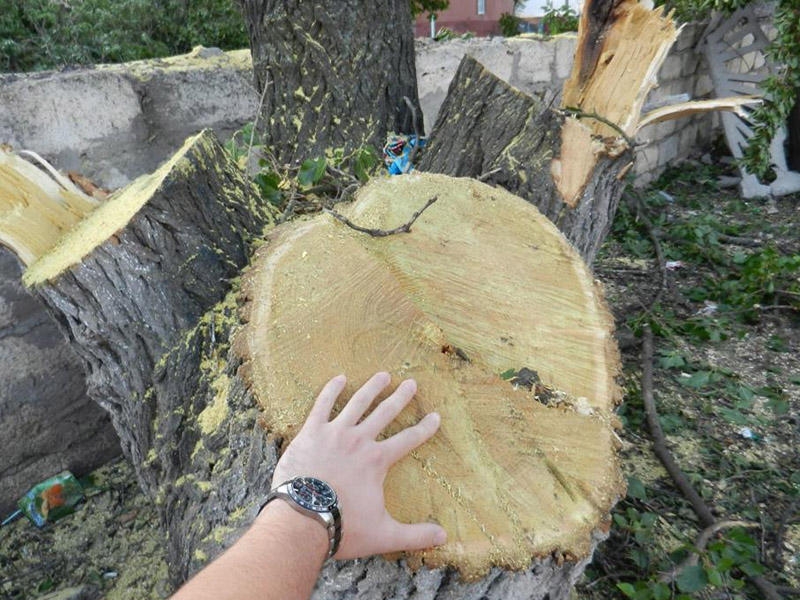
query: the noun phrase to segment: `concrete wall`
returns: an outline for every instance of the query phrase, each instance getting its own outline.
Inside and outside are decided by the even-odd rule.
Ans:
[[[76,170],[109,187],[119,187],[142,173],[150,172],[182,144],[185,137],[205,127],[213,127],[223,139],[255,117],[259,99],[252,86],[249,51],[223,53],[215,49],[198,49],[190,55],[111,66],[27,75],[0,75],[0,142],[39,152],[63,170]],[[500,77],[526,92],[541,95],[558,93],[570,71],[576,42],[574,35],[546,39],[530,37],[417,42],[417,70],[420,100],[425,117],[426,132],[430,130],[463,54],[470,53]],[[635,172],[640,185],[649,182],[671,162],[687,156],[717,135],[711,116],[701,116],[648,127],[640,133]],[[711,94],[711,84],[702,58],[692,50],[700,31],[697,27],[686,27],[659,75],[660,86],[651,93],[648,102],[653,104],[670,95],[688,93],[697,98]]]

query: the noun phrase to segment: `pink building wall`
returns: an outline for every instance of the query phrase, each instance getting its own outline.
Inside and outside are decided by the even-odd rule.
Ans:
[[[436,19],[436,30],[445,27],[459,34],[471,32],[479,36],[500,35],[500,30],[498,22],[502,13],[513,13],[514,5],[514,0],[450,0],[449,8],[439,13]],[[430,21],[426,12],[417,17],[415,24],[415,36],[420,37],[430,37]],[[479,3],[485,6],[484,14],[478,14]]]

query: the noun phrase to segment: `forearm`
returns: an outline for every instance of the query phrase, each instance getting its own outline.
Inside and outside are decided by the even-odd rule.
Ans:
[[[290,600],[305,600],[309,598],[327,554],[328,544],[327,533],[324,527],[313,519],[297,512],[284,501],[276,500],[267,505],[248,531],[237,542],[215,561],[202,570],[172,597],[176,600],[229,599]]]

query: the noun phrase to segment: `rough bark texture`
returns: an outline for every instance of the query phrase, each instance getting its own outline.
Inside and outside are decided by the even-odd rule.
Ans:
[[[69,469],[80,476],[99,466],[120,453],[120,446],[108,415],[87,396],[82,365],[54,321],[39,301],[24,288],[20,280],[21,270],[16,257],[0,247],[0,438],[2,445],[0,456],[0,514],[4,515],[12,511],[16,500],[34,484],[64,469]]]
[[[795,103],[788,117],[787,124],[787,159],[788,167],[794,171],[800,172],[800,98]]]
[[[382,147],[387,131],[414,133],[411,113],[403,99],[406,95],[414,104],[418,104],[412,22],[409,0],[392,0],[378,3],[361,0],[346,0],[334,2],[287,0],[241,0],[249,30],[257,90],[263,93],[263,129],[268,143],[280,161],[287,162],[325,155],[326,149],[344,148],[346,153],[365,145]],[[418,124],[422,128],[422,114],[418,110]]]
[[[512,87],[491,73],[472,57],[465,56],[451,85],[419,167],[423,170],[451,175],[481,178],[488,183],[499,185],[532,203],[559,228],[590,265],[611,226],[624,185],[620,177],[623,168],[631,162],[632,156],[629,150],[617,158],[601,157],[578,202],[572,207],[565,203],[557,189],[551,171],[551,161],[561,153],[561,133],[565,118],[557,109]]]
[[[191,329],[211,306],[221,300],[247,258],[250,238],[261,233],[268,213],[258,208],[258,197],[239,169],[231,164],[211,133],[205,133],[192,139],[161,171],[126,188],[126,193],[107,202],[61,242],[58,248],[62,255],[96,233],[106,218],[130,203],[144,203],[123,229],[104,232],[105,241],[64,270],[52,272],[52,253],[29,267],[24,278],[63,325],[86,368],[90,396],[109,412],[126,456],[133,462],[144,490],[153,495],[161,475],[148,467],[148,452],[155,442],[157,405],[153,389],[153,370],[166,351],[179,342],[184,332]]]

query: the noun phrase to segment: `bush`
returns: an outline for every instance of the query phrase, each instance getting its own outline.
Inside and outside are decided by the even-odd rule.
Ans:
[[[519,31],[520,19],[512,14],[506,13],[503,12],[499,20],[499,25],[501,33],[504,37],[513,37],[519,35]]]
[[[247,47],[249,43],[242,16],[232,0],[73,0],[69,2],[58,2],[54,0],[11,0],[9,9],[0,13],[0,71],[27,71],[106,62],[119,62],[184,53],[199,44],[227,49]]]
[[[549,0],[545,7],[545,12],[542,21],[545,32],[551,35],[556,35],[561,33],[578,31],[578,13],[567,4],[559,7],[554,7],[551,0]]]

